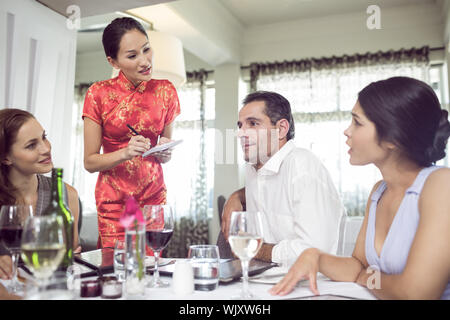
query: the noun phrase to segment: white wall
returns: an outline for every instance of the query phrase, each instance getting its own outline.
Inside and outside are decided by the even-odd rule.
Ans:
[[[75,84],[84,83],[89,83],[107,79],[111,78],[112,73],[113,69],[107,61],[103,50],[101,51],[95,51],[89,52],[77,53],[76,61]]]
[[[447,78],[446,76],[448,89],[446,96],[445,94],[446,98],[448,99],[450,91],[450,80],[449,82],[450,76],[450,0],[445,0],[442,5],[443,12],[443,16],[445,21],[444,33],[443,40],[445,44],[445,60],[447,68]],[[447,105],[447,108],[450,108],[449,102],[448,100],[446,101]]]
[[[72,138],[72,110],[75,67],[76,33],[66,27],[66,18],[33,0],[9,0],[0,2],[0,108],[10,107],[28,110],[34,114],[47,132],[52,145],[52,158],[55,166],[64,168],[64,180],[71,181],[72,167],[72,151],[70,147]]]
[[[219,222],[217,208],[217,196],[222,195],[228,198],[230,194],[242,186],[239,183],[239,166],[237,158],[238,154],[237,149],[237,139],[233,139],[227,138],[227,129],[236,129],[237,116],[239,108],[239,89],[240,65],[236,64],[224,64],[216,68],[214,76],[215,80],[216,99],[216,114],[215,126],[217,130],[221,132],[221,136],[216,136],[216,157],[214,171],[214,213],[213,220],[210,226],[210,242],[215,244],[219,230]]]

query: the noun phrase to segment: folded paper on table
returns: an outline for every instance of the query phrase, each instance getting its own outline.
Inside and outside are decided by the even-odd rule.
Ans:
[[[274,285],[278,283],[278,282],[282,280],[289,270],[288,268],[284,267],[274,267],[262,273],[252,277],[249,277],[249,281],[252,282],[257,283],[270,284]],[[322,274],[321,273],[317,273],[317,281],[322,280],[328,280],[328,278]],[[307,282],[310,280],[303,280],[300,282]]]
[[[158,145],[152,148],[145,152],[142,156],[144,158],[154,153],[166,150],[172,148],[177,145],[181,143],[184,140],[176,140],[160,145]]]
[[[283,267],[274,267],[272,268],[267,270],[262,273],[259,274],[251,277],[249,277],[249,281],[252,282],[259,283],[272,284],[276,284],[287,274],[288,270],[287,268]]]

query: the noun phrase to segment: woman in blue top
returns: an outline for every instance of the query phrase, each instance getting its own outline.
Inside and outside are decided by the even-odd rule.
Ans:
[[[341,257],[327,254],[312,247],[304,251],[283,279],[269,291],[273,294],[283,295],[290,292],[299,280],[308,279],[313,293],[318,294],[316,276],[318,271],[335,281],[352,281],[369,288],[376,297],[382,299],[450,299],[450,168],[434,166],[435,162],[445,157],[445,149],[450,133],[450,125],[447,111],[441,109],[438,99],[431,87],[419,80],[403,77],[395,77],[372,83],[362,90],[352,111],[352,124],[343,132],[347,137],[351,164],[356,165],[374,164],[381,172],[383,180],[375,184],[367,202],[364,220],[351,257]],[[379,271],[379,285],[373,285],[374,269]]]

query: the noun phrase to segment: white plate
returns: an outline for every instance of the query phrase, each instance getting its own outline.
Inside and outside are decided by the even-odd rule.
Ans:
[[[155,265],[155,260],[154,256],[146,256],[145,259],[145,266],[148,267],[153,268]],[[162,266],[169,264],[174,259],[164,258],[159,258],[159,263],[158,265],[159,267]]]

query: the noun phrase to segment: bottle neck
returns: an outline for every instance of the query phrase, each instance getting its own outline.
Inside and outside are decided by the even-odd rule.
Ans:
[[[58,206],[62,210],[64,217],[66,221],[72,221],[72,216],[64,201],[64,197],[63,192],[64,188],[63,175],[63,169],[59,168],[54,168],[52,172],[52,197],[51,202],[52,200],[53,205]]]
[[[57,168],[52,170],[52,182],[51,201],[54,202],[59,205],[64,202],[63,201],[63,186],[62,173],[62,169]]]

